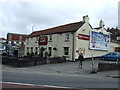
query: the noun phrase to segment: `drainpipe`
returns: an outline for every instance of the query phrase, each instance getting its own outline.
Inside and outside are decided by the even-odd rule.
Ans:
[[[72,54],[72,61],[74,61],[74,31],[73,33],[73,42],[72,49],[73,47]]]

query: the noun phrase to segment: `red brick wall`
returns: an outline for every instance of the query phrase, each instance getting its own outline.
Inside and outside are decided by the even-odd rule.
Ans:
[[[12,34],[12,40],[14,41],[18,41],[19,39],[19,35]]]
[[[12,36],[11,40],[14,41],[25,41],[26,39],[26,35],[13,34],[10,34]],[[9,33],[7,36],[7,41],[9,37],[9,35]],[[20,36],[22,36],[22,40],[20,40]]]

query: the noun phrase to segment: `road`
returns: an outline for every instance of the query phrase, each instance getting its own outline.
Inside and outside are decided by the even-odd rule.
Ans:
[[[79,75],[54,75],[44,74],[28,73],[23,72],[25,73],[14,72],[8,71],[3,71],[2,76],[3,76],[2,79],[3,82],[9,82],[22,83],[33,84],[40,85],[44,85],[57,86],[64,87],[79,88],[118,88],[118,78],[102,77],[98,77]]]

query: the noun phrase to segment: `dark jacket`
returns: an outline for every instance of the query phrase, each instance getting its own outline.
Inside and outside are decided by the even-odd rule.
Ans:
[[[83,61],[84,61],[84,59],[83,55],[79,55],[78,60]]]

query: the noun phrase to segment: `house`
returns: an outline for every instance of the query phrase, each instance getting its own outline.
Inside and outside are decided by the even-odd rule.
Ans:
[[[27,35],[25,34],[9,33],[7,35],[7,39],[6,50],[8,53],[9,54],[14,54],[16,56],[20,56],[24,55],[25,39],[26,40]]]
[[[0,37],[0,53],[1,55],[4,50],[5,52],[5,49],[6,39],[2,37],[1,39]]]
[[[111,44],[114,48],[116,52],[120,52],[120,31],[117,27],[115,28],[108,28],[107,31],[108,32],[110,33],[111,39]]]
[[[83,53],[85,58],[88,58],[94,56],[99,56],[104,54],[110,51],[110,47],[109,49],[110,43],[110,36],[106,29],[104,27],[104,22],[102,21],[100,21],[100,27],[96,28],[92,28],[92,27],[89,22],[89,18],[87,14],[86,16],[83,16],[83,20],[79,22],[72,23],[51,28],[44,30],[35,31],[31,33],[31,34],[27,36],[26,40],[25,49],[25,55],[29,55],[29,54],[38,56],[45,57],[45,53],[49,53],[48,54],[50,58],[55,57],[61,57],[65,56],[67,60],[74,61],[78,58],[79,53]],[[96,39],[96,43],[93,43],[93,37],[95,42]],[[98,37],[95,36],[100,36],[100,38]],[[104,49],[103,47],[104,44]]]

